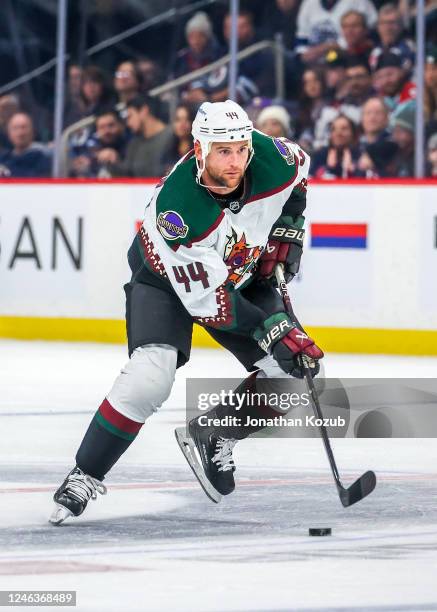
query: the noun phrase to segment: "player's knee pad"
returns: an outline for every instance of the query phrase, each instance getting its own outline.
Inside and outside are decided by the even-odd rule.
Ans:
[[[174,380],[177,362],[177,349],[168,345],[149,344],[139,347],[133,352],[129,361],[121,371],[107,397],[113,408],[128,418],[143,423],[169,397]]]

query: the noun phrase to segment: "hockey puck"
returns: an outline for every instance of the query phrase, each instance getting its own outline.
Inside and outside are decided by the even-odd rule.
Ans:
[[[326,536],[331,535],[332,531],[331,532],[331,528],[325,527],[323,528],[309,528],[309,535],[312,536]]]

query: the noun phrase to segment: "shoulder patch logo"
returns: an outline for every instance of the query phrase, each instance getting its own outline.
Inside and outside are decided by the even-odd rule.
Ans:
[[[189,226],[185,224],[183,218],[177,212],[169,210],[159,214],[157,220],[157,228],[163,237],[168,240],[173,240],[186,237],[188,232]]]
[[[292,145],[291,141],[285,138],[277,138],[273,137],[272,139],[277,149],[280,154],[285,160],[288,165],[292,165],[295,163],[294,154],[290,145]]]

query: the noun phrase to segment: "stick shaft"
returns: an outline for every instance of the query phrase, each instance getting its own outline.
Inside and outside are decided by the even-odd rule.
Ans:
[[[301,356],[301,363],[303,367],[307,386],[311,397],[313,410],[315,414],[316,418],[323,419],[323,415],[315,386],[309,368],[305,363],[305,359]],[[322,423],[319,428],[324,445],[335,481],[338,487],[343,488],[341,482],[338,470],[326,428]],[[285,279],[282,266],[278,264],[275,269],[275,273],[279,289],[286,309],[288,314],[292,315],[292,306]]]

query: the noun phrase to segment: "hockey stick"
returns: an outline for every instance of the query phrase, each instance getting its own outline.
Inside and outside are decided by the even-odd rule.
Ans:
[[[374,489],[376,485],[376,477],[374,471],[367,471],[348,488],[344,487],[341,481],[327,431],[325,426],[321,424],[319,429],[337,488],[341,503],[344,507],[348,507],[359,501],[371,493]],[[301,356],[300,360],[303,368],[307,387],[312,401],[312,405],[316,418],[323,419],[323,415],[318,396],[310,370],[304,356]],[[282,265],[278,264],[275,269],[275,274],[278,286],[287,312],[292,315],[292,306],[283,271]]]

